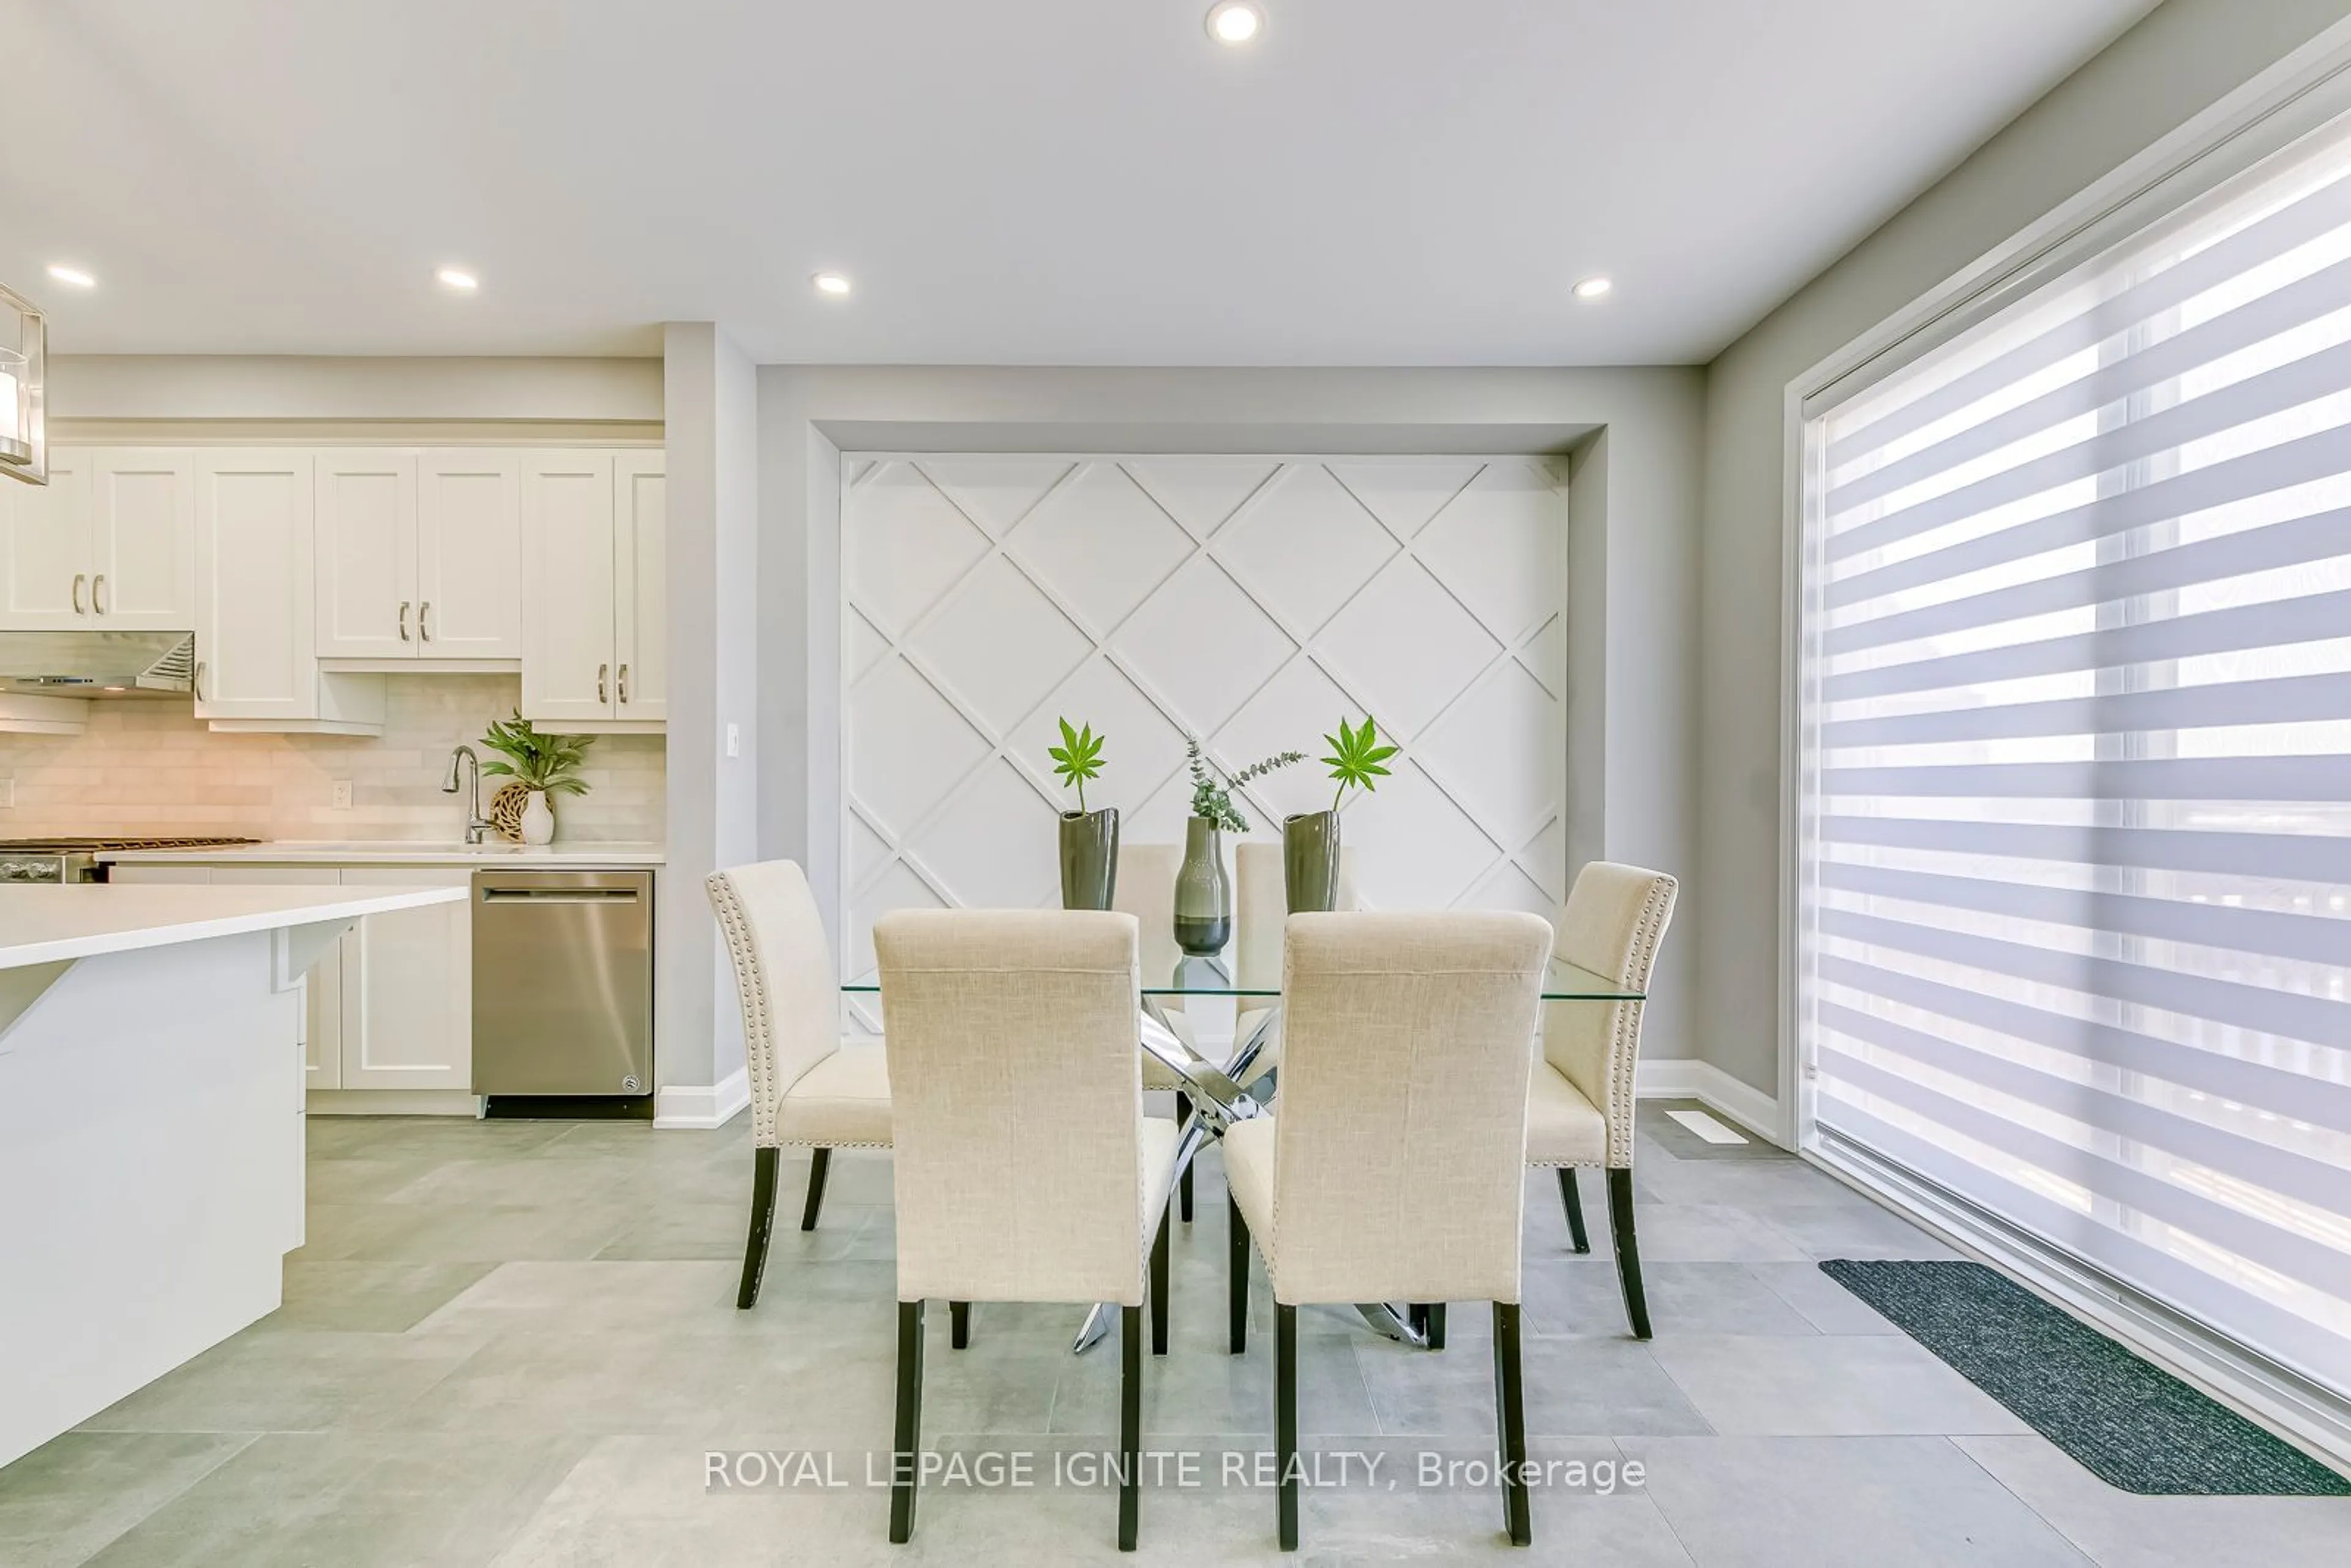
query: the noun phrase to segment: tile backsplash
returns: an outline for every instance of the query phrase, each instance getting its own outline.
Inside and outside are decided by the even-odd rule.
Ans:
[[[440,790],[451,747],[466,741],[486,760],[494,755],[479,743],[487,723],[517,707],[520,677],[509,674],[404,674],[389,677],[385,731],[378,737],[214,733],[192,716],[185,700],[94,702],[86,733],[78,737],[0,734],[0,779],[14,779],[14,807],[0,807],[0,838],[58,833],[194,834],[282,839],[446,841],[460,836],[463,801]],[[665,830],[665,741],[658,735],[598,736],[587,752],[588,794],[557,800],[558,841],[661,841]],[[353,786],[350,808],[334,807],[334,784],[342,779]],[[485,779],[485,801],[498,779]]]

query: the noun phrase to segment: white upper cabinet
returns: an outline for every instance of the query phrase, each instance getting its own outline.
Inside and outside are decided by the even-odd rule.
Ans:
[[[413,657],[419,644],[417,560],[418,465],[413,452],[383,448],[318,452],[315,465],[315,559],[317,655],[323,657],[387,658]]]
[[[102,449],[51,452],[51,482],[46,486],[11,485],[0,498],[0,630],[185,631],[193,624],[193,457],[185,450]]]
[[[521,710],[526,717],[552,725],[663,721],[666,697],[664,459],[659,452],[548,452],[528,454],[522,470],[524,651]]]
[[[570,722],[610,718],[612,707],[615,513],[611,455],[585,451],[532,454],[523,474],[525,649],[521,695],[523,715],[535,720]]]
[[[418,655],[424,658],[517,659],[522,657],[520,462],[512,451],[451,449],[424,451],[418,455],[415,573],[418,605]]]
[[[317,470],[317,652],[322,659],[517,660],[521,654],[519,465],[515,453],[500,449],[384,449],[320,452]]]
[[[194,459],[187,449],[102,449],[87,454],[91,472],[90,604],[93,624],[100,629],[126,631],[185,631],[193,629],[195,593]]]
[[[0,626],[16,630],[83,629],[89,626],[90,526],[89,454],[52,449],[49,455],[49,484],[41,487],[12,482],[0,485]]]
[[[226,450],[203,453],[196,465],[196,716],[234,719],[312,719],[318,717],[313,587],[313,453],[291,449],[277,451]]]
[[[616,533],[614,716],[622,719],[666,720],[665,454],[655,452],[628,452],[615,455]]]

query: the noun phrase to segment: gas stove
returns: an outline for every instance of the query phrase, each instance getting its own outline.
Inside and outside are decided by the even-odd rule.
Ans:
[[[95,858],[100,853],[129,851],[214,848],[249,844],[259,841],[242,837],[169,837],[94,836],[0,841],[0,885],[104,882],[106,867]]]

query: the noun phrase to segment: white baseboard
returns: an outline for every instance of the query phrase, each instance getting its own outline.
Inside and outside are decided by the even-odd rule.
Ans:
[[[1715,1065],[1695,1058],[1643,1060],[1637,1064],[1635,1091],[1638,1097],[1693,1099],[1776,1146],[1790,1147],[1779,1100],[1743,1082]]]
[[[716,1085],[663,1086],[656,1092],[654,1126],[665,1129],[709,1130],[721,1127],[749,1105],[750,1093],[747,1069],[738,1068]]]

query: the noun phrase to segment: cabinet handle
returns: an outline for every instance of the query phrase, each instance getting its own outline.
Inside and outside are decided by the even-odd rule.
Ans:
[[[72,581],[71,595],[72,612],[77,614],[86,613],[83,601],[83,591],[87,574],[76,573]]]
[[[192,681],[193,694],[197,702],[204,700],[204,680],[207,666],[204,661],[199,660],[194,664]]]
[[[106,581],[106,575],[100,572],[93,578],[91,587],[91,603],[94,613],[102,614],[108,613],[103,599],[103,591]]]
[[[411,602],[404,601],[400,602],[398,611],[399,638],[403,643],[411,641],[408,621]]]
[[[617,671],[617,693],[619,703],[625,705],[630,701],[628,687],[629,664],[625,662],[619,664]]]
[[[610,667],[608,664],[599,664],[598,683],[599,701],[601,705],[609,701],[608,676]]]
[[[422,601],[419,607],[418,617],[418,625],[420,639],[424,642],[433,641],[429,627],[430,601]]]

